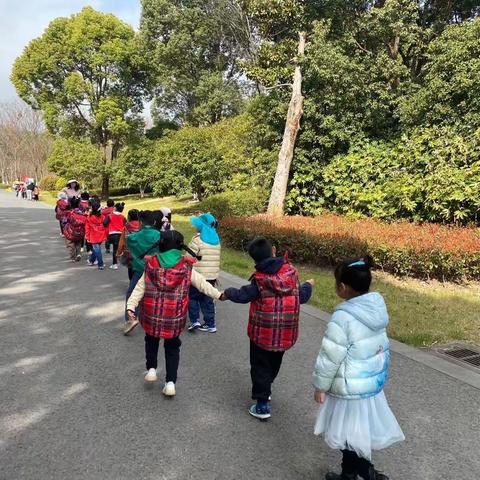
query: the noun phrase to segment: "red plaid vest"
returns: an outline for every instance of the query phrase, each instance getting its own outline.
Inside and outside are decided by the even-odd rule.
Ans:
[[[276,274],[268,274],[256,272],[251,276],[255,281],[260,293],[259,298],[251,302],[248,329],[248,336],[258,346],[269,351],[285,351],[291,348],[297,341],[300,306],[298,271],[290,264],[286,262]]]
[[[174,267],[165,269],[161,267],[156,256],[147,256],[144,273],[145,279],[145,294],[139,306],[139,319],[146,334],[159,338],[169,339],[177,337],[181,334],[185,327],[187,317],[192,270],[195,260],[184,256]]]

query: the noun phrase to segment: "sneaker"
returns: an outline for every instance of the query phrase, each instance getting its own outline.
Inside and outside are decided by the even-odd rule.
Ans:
[[[85,250],[83,246],[80,251],[82,252],[80,253],[84,253]]]
[[[139,323],[139,321],[135,319],[136,320],[130,320],[126,322],[123,331],[124,335],[127,335],[133,331]]]
[[[271,418],[270,408],[268,406],[266,407],[258,407],[257,404],[253,404],[249,409],[249,414],[256,418],[260,419],[261,420],[266,420],[270,418]]]
[[[331,472],[330,472],[326,474],[325,479],[326,480],[357,480],[357,475],[355,474],[349,474],[341,473],[343,474],[338,474]]]
[[[214,333],[217,332],[217,328],[214,326],[215,327],[210,327],[206,324],[204,324],[199,327],[198,328],[199,331],[210,333]]]
[[[201,325],[199,321],[195,321],[188,327],[188,331],[193,333],[194,332],[201,327]]]
[[[98,270],[105,270],[105,266],[100,266],[99,265]]]
[[[162,393],[166,396],[172,397],[176,395],[175,384],[174,382],[167,382],[164,387]]]
[[[89,259],[86,264],[88,265],[86,266],[94,266],[95,265],[92,261],[91,263]]]
[[[82,258],[80,254],[78,255],[77,255],[75,260],[76,262],[80,262]]]
[[[118,265],[116,264],[112,264],[109,268],[113,270],[118,270]]]
[[[146,382],[154,382],[158,380],[157,374],[155,368],[150,368],[146,374],[144,378]]]
[[[106,252],[104,253],[108,254],[111,254],[111,250],[109,249],[104,251]]]

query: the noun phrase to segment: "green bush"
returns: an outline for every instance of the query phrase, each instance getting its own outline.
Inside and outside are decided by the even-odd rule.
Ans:
[[[404,219],[444,223],[466,224],[477,221],[480,208],[480,136],[474,133],[468,136],[457,132],[452,126],[421,128],[393,142],[366,142],[355,147],[346,155],[337,156],[323,171],[323,208],[343,214],[351,214],[389,220]]]
[[[39,183],[39,188],[44,191],[53,191],[58,190],[56,186],[56,184],[59,179],[57,175],[53,174],[49,174],[41,178],[41,179]]]
[[[258,189],[251,189],[247,190],[230,191],[214,195],[205,200],[201,204],[201,209],[206,212],[208,211],[215,215],[217,218],[249,216],[262,212],[265,210],[268,197],[265,191]]]
[[[0,183],[0,189],[8,189],[12,187],[8,184]]]

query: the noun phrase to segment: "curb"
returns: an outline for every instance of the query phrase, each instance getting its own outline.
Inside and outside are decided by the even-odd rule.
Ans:
[[[443,359],[426,350],[417,349],[402,343],[395,340],[390,340],[391,348],[393,352],[441,373],[480,390],[480,374]],[[301,309],[302,313],[306,314],[326,324],[330,321],[331,315],[328,313],[308,305],[302,305]],[[221,277],[231,283],[238,285],[243,285],[247,283],[247,280],[232,274],[222,271]]]

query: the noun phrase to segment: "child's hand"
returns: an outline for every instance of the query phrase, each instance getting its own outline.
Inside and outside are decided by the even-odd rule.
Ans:
[[[317,403],[322,404],[324,403],[326,399],[326,393],[318,390],[315,390],[314,394],[314,398]]]
[[[128,313],[129,320],[134,321],[135,319],[135,313],[133,311],[129,310],[127,310],[127,315]]]
[[[223,291],[222,293],[221,291],[221,295],[219,299],[220,301],[224,301],[228,300],[228,299]]]
[[[310,279],[305,282],[308,283],[313,287],[315,285],[315,281],[314,279]]]

